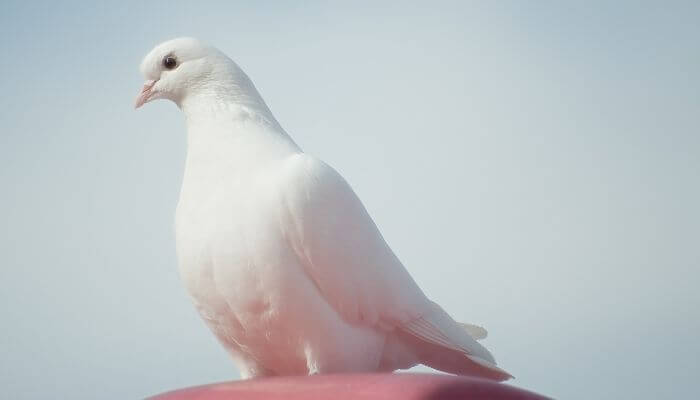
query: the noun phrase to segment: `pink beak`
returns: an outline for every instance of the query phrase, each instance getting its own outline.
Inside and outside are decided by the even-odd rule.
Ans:
[[[157,80],[147,80],[144,84],[142,89],[136,100],[135,105],[135,109],[137,109],[147,102],[151,100],[151,96],[153,95],[152,88],[156,84]]]

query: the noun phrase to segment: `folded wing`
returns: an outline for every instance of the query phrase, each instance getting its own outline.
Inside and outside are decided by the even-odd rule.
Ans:
[[[333,168],[310,156],[300,153],[286,162],[282,196],[288,209],[287,234],[309,275],[324,297],[344,319],[351,323],[363,324],[405,335],[408,342],[417,341],[413,346],[423,363],[448,372],[474,374],[500,380],[505,379],[510,375],[497,368],[491,354],[474,339],[485,335],[483,328],[457,323],[443,310],[425,296],[387,244],[359,199],[344,179]],[[448,355],[454,355],[454,360],[445,365],[429,362],[438,353],[441,359],[449,359]],[[480,373],[480,369],[489,369],[489,373]],[[474,368],[462,368],[461,363]]]

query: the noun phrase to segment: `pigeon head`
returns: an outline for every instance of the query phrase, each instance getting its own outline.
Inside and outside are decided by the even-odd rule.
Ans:
[[[199,97],[219,98],[225,95],[239,93],[252,85],[248,78],[233,61],[217,49],[192,38],[178,38],[159,44],[146,55],[139,68],[146,80],[141,91],[136,100],[135,109],[150,101],[162,98],[171,100],[179,106],[188,98]]]

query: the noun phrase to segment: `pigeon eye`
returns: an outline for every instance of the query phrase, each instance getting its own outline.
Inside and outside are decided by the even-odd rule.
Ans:
[[[167,69],[171,70],[177,67],[177,61],[174,56],[166,56],[163,60],[163,66]]]

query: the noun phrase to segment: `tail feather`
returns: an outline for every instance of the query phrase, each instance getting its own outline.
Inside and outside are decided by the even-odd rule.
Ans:
[[[431,309],[426,314],[403,325],[400,330],[405,333],[404,339],[416,353],[421,363],[439,370],[460,375],[472,375],[500,381],[512,378],[510,374],[497,367],[495,360],[489,351],[474,339],[486,337],[486,331],[482,328],[477,326],[457,323],[438,305],[431,302]]]
[[[466,323],[458,323],[470,336],[476,340],[481,340],[486,338],[488,334],[487,330],[480,326]]]

